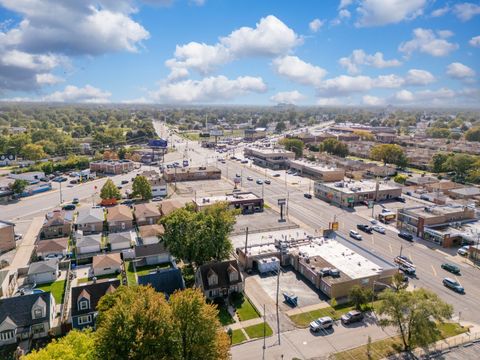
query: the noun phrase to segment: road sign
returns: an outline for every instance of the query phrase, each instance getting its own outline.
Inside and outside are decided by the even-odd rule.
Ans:
[[[148,146],[152,147],[165,148],[167,147],[167,140],[161,139],[152,139],[148,141]]]
[[[279,206],[287,204],[286,203],[286,199],[284,198],[280,198],[282,199],[278,199],[278,204]]]

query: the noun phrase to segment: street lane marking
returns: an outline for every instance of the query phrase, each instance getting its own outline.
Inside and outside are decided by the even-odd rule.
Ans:
[[[409,258],[413,263],[413,258],[411,253],[409,250],[408,253]]]
[[[393,249],[391,244],[389,244],[389,248],[392,255],[393,253]]]
[[[432,270],[435,277],[437,276],[437,273],[433,265],[431,265]]]
[[[374,236],[372,234],[371,239],[373,246],[375,244],[374,240]]]

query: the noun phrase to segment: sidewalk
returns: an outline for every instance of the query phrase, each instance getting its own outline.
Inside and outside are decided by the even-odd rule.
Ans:
[[[226,326],[226,328],[231,328],[229,329],[235,330],[245,328],[250,326],[260,324],[258,323],[263,323],[263,317],[259,317],[257,318],[256,318],[240,322],[236,322],[236,323],[229,325]]]
[[[326,308],[330,306],[326,301],[320,303],[302,307],[297,307],[292,309],[285,312],[286,315],[290,317],[290,316],[302,313],[308,312],[319,309]]]

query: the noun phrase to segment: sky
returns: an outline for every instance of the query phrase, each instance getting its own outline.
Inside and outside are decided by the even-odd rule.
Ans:
[[[145,103],[191,105],[202,104],[232,104],[275,105],[279,103],[327,106],[384,106],[459,107],[480,108],[480,1],[424,0],[122,0],[0,0],[0,99],[4,101],[18,101],[108,103]]]

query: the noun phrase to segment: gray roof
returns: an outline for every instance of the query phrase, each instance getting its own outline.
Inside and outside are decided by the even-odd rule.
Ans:
[[[50,312],[51,292],[44,292],[42,293],[18,296],[0,299],[0,324],[8,317],[16,324],[18,328],[22,328],[47,321],[50,317]],[[32,307],[40,297],[46,304],[46,311],[45,316],[37,319],[32,319]]]
[[[138,277],[138,285],[150,285],[158,292],[164,293],[169,297],[175,290],[183,290],[185,287],[184,281],[180,269],[176,268],[172,268],[168,269],[161,269],[153,273],[154,270],[149,274]]]
[[[28,275],[44,273],[49,272],[54,272],[58,270],[58,260],[54,259],[50,259],[48,260],[31,263],[29,267],[28,274]]]
[[[79,236],[76,240],[76,246],[79,247],[92,246],[97,245],[101,245],[101,234],[93,234],[89,235],[83,235]]]
[[[476,187],[464,187],[466,188],[462,188],[450,190],[450,192],[466,196],[475,196],[480,194],[480,189]]]
[[[156,244],[141,245],[137,245],[134,249],[136,258],[140,258],[157,255],[164,253],[168,252],[167,251],[164,244],[162,243],[154,243]]]
[[[127,242],[130,242],[135,239],[134,238],[132,232],[129,231],[125,232],[113,233],[109,234],[108,239],[110,243],[111,244]]]
[[[92,223],[103,222],[105,219],[103,208],[94,208],[88,207],[90,208],[80,208],[77,218],[75,222],[77,224],[87,224]]]

